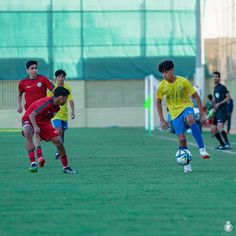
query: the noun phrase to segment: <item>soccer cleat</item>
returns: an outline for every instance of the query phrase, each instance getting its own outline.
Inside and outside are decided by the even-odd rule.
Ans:
[[[68,166],[69,167],[64,167],[63,170],[64,173],[67,174],[76,174],[77,172],[70,167]]]
[[[192,172],[191,164],[190,163],[186,165],[184,165],[184,171],[185,173]]]
[[[221,150],[226,150],[225,144],[224,146],[222,145],[220,145],[218,146],[214,149]]]
[[[55,159],[58,160],[60,159],[60,155],[57,153],[56,152]]]
[[[231,149],[232,148],[230,144],[228,143],[227,142],[224,146],[225,149]]]
[[[43,157],[39,157],[38,159],[38,163],[39,167],[43,167],[44,166],[46,161],[45,160]]]
[[[29,168],[29,171],[33,173],[37,172],[37,164],[38,163],[35,162],[31,163],[31,164]]]
[[[202,159],[209,159],[210,157],[210,155],[206,152],[205,148],[201,148],[200,150],[199,148],[200,156]]]

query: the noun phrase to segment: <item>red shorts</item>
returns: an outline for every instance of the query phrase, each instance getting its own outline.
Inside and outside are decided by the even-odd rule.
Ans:
[[[59,135],[56,129],[52,127],[53,126],[49,123],[39,123],[37,124],[40,129],[40,131],[39,136],[40,136],[42,140],[47,141],[49,141],[54,138],[59,136]],[[32,128],[33,132],[34,131],[33,127],[30,121],[23,121],[23,123],[22,127],[28,126]]]

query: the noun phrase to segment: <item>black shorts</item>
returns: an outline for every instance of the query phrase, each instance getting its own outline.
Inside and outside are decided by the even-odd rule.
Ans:
[[[219,123],[225,123],[228,117],[228,116],[227,112],[216,112],[213,119],[213,125],[217,125]]]

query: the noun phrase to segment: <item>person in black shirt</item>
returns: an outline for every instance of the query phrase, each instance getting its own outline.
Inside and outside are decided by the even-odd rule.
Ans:
[[[228,114],[227,125],[227,132],[229,135],[230,131],[231,125],[231,120],[233,109],[233,100],[231,97],[231,99],[227,101],[227,110]]]
[[[228,118],[227,105],[227,101],[231,99],[230,94],[226,87],[220,83],[220,74],[218,71],[214,71],[212,75],[215,86],[214,89],[214,97],[215,103],[214,107],[215,109],[215,113],[213,121],[213,132],[215,137],[216,137],[220,144],[216,149],[224,150],[227,149],[231,149],[226,131],[224,129],[224,124],[227,120]]]

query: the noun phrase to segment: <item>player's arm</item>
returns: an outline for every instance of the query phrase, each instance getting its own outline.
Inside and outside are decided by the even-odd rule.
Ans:
[[[214,107],[216,109],[220,106],[225,103],[229,100],[231,99],[230,93],[228,91],[226,94],[226,98],[220,102],[215,104]]]
[[[34,111],[30,113],[29,117],[32,125],[34,129],[34,132],[38,134],[40,133],[40,128],[38,126],[35,118],[37,114],[36,111]]]
[[[74,119],[75,118],[74,107],[74,103],[73,99],[71,100],[69,100],[70,107],[71,111],[71,119]]]
[[[201,117],[201,121],[204,123],[206,120],[206,115],[204,111],[203,106],[199,95],[196,91],[192,94],[192,98],[195,99],[196,102],[199,109],[200,117]]]
[[[164,120],[162,105],[162,99],[158,98],[157,97],[156,104],[157,109],[161,124],[162,128],[163,129],[167,129],[168,127],[168,125],[165,119]]]
[[[23,110],[22,105],[22,93],[19,93],[17,99],[17,111],[20,113],[22,113]]]
[[[25,91],[24,90],[24,86],[22,81],[21,80],[18,86],[18,91],[19,91],[17,99],[17,110],[20,114],[23,110],[22,105],[22,96]]]
[[[44,77],[44,79],[47,89],[50,89],[48,90],[53,91],[55,87],[55,86],[48,78]]]

